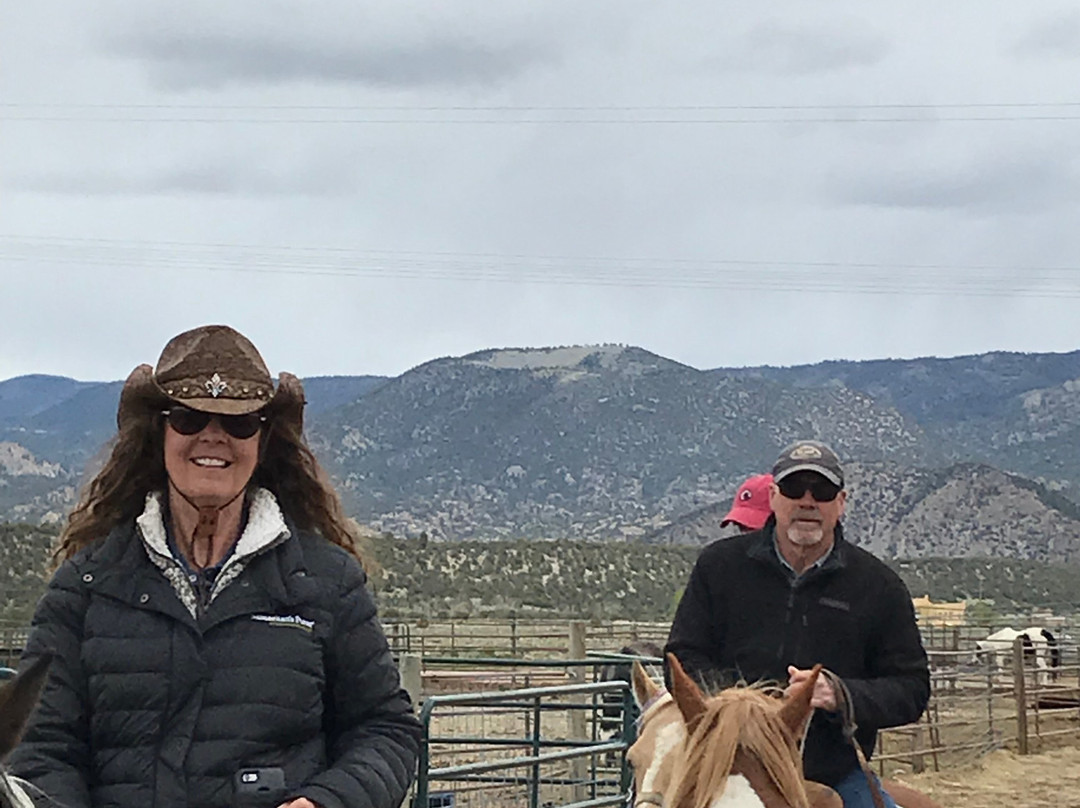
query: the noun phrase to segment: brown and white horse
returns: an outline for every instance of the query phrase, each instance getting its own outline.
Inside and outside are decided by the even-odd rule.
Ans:
[[[17,677],[0,687],[0,763],[4,760],[17,744],[36,703],[47,676],[50,657],[39,657],[30,667]],[[17,779],[7,776],[0,767],[0,808],[33,808],[33,803]]]
[[[685,673],[674,656],[668,655],[672,684],[670,693],[656,685],[637,662],[632,668],[632,681],[636,699],[642,710],[637,740],[627,753],[634,770],[635,808],[843,808],[840,798],[832,789],[804,779],[799,746],[813,712],[809,701],[821,666],[816,666],[812,676],[781,699],[776,691],[758,687],[730,688],[708,698]],[[902,808],[941,808],[922,794],[886,780],[886,788]]]

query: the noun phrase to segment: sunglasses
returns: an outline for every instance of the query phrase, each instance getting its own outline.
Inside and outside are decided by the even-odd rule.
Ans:
[[[795,500],[801,499],[808,490],[815,502],[830,502],[836,499],[842,488],[816,473],[811,473],[804,475],[798,474],[785,478],[776,484],[780,492],[786,498]]]
[[[236,415],[223,415],[194,410],[180,405],[162,411],[170,427],[179,434],[187,436],[194,435],[206,428],[212,419],[216,419],[227,434],[236,439],[248,439],[255,435],[266,421],[266,417],[259,412]]]

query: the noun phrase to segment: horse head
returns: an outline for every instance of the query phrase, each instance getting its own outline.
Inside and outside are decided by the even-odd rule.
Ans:
[[[810,700],[820,667],[804,682],[790,688],[781,699],[778,691],[757,687],[731,688],[711,697],[705,695],[684,671],[675,656],[668,654],[672,687],[669,694],[650,681],[640,665],[633,666],[632,675],[635,696],[643,710],[638,739],[627,754],[634,769],[636,806],[656,805],[665,808],[707,808],[724,797],[726,806],[789,806],[793,808],[840,808],[840,798],[831,790],[803,779],[799,745],[813,711]]]
[[[46,680],[51,657],[43,656],[38,658],[24,671],[0,689],[0,763],[17,746]],[[32,803],[20,786],[0,769],[0,808],[32,808]]]
[[[602,728],[617,736],[621,732],[623,715],[623,698],[621,693],[610,693],[602,697],[601,723]],[[606,663],[599,670],[598,681],[604,682],[621,681],[632,682],[631,663],[628,659]],[[647,641],[634,641],[625,645],[620,649],[619,654],[628,657],[649,657],[658,658],[662,656],[662,650],[657,644]]]

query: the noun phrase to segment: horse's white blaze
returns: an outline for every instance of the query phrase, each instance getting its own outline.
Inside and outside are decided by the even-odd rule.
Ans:
[[[743,775],[733,774],[728,777],[723,793],[711,803],[710,808],[766,808],[763,803],[748,781]]]
[[[676,721],[661,728],[657,731],[652,760],[642,779],[641,792],[646,793],[656,791],[654,783],[665,758],[672,750],[682,743],[686,736],[685,727],[681,721]]]

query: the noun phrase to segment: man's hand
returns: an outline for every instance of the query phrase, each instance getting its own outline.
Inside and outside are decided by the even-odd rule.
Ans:
[[[277,808],[321,808],[317,804],[305,798],[298,798],[282,805]]]
[[[828,679],[822,675],[818,675],[811,698],[811,707],[823,709],[829,712],[835,712],[838,706],[834,690]],[[788,666],[789,684],[785,690],[787,694],[793,685],[803,682],[810,677],[812,671],[799,669],[793,666]]]

